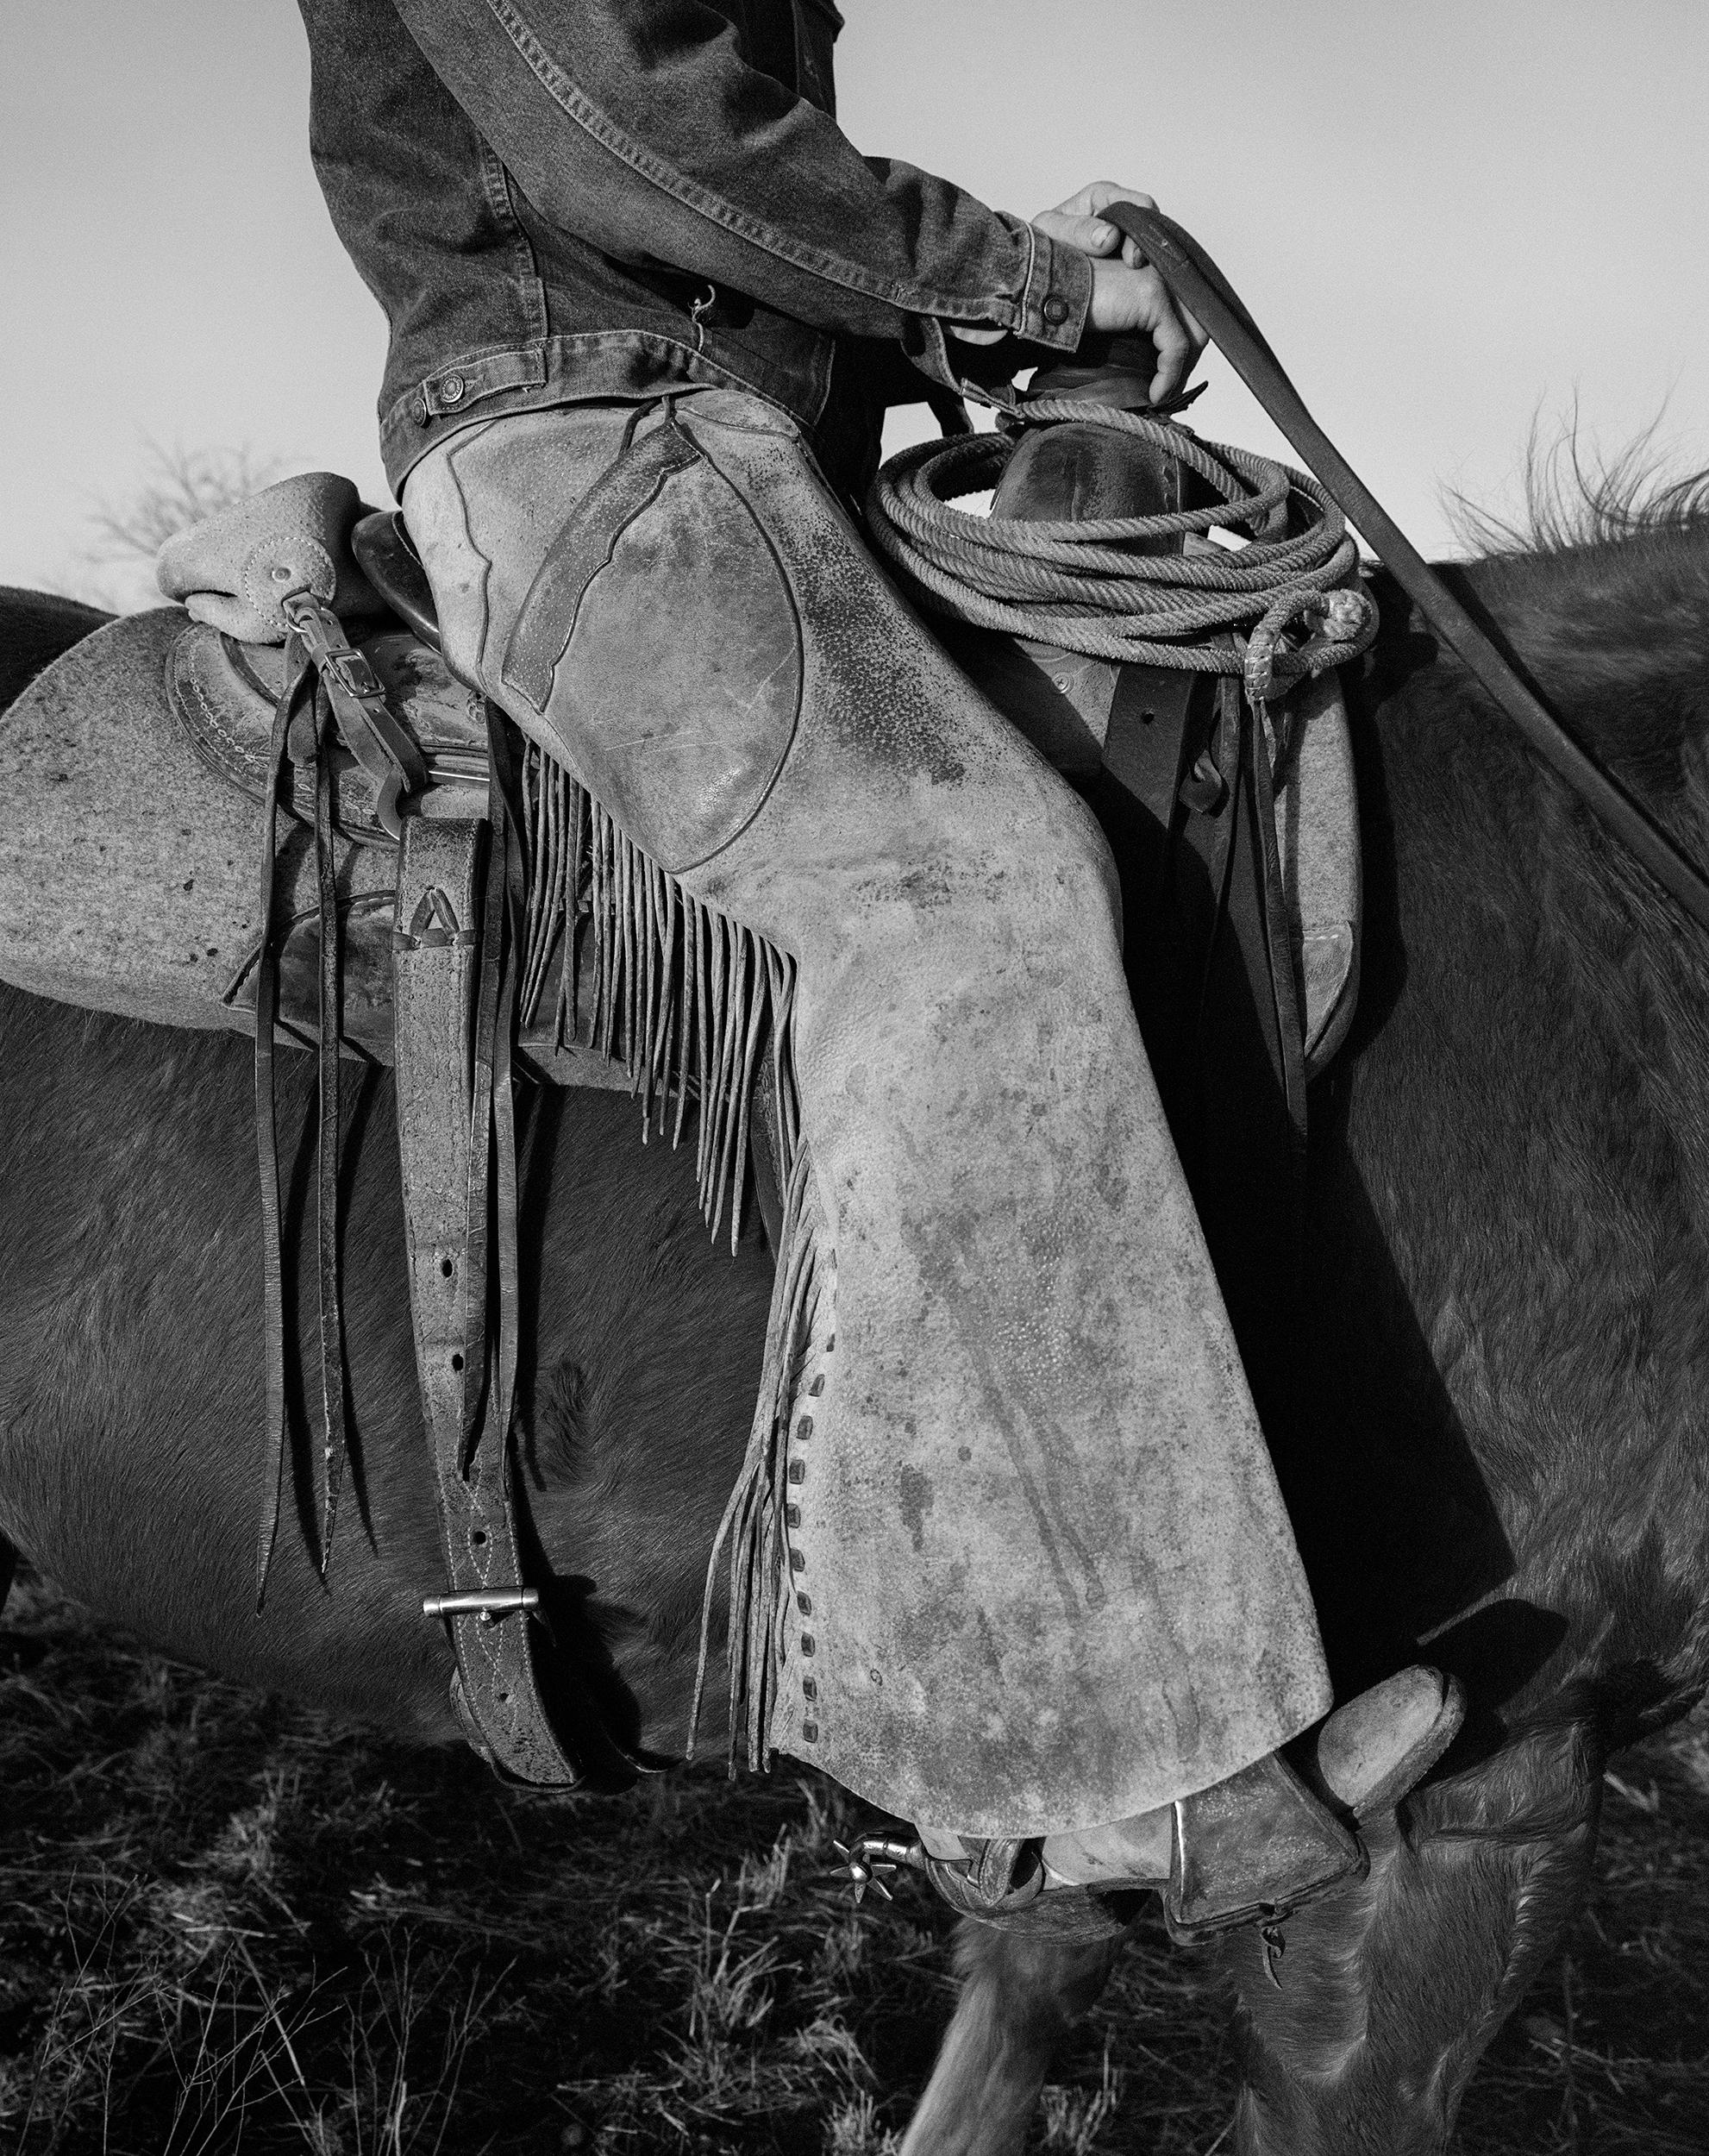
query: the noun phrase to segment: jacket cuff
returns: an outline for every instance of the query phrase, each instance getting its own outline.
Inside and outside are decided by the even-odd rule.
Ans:
[[[1086,324],[1092,297],[1092,266],[1090,258],[1079,248],[1054,242],[1035,226],[1025,227],[1032,248],[1027,278],[1017,306],[1014,334],[1030,342],[1071,353],[1078,347]]]

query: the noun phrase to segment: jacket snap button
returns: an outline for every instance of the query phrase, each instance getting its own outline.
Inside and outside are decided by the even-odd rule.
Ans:
[[[1053,326],[1059,326],[1067,320],[1069,310],[1067,303],[1058,296],[1052,295],[1043,303],[1042,312],[1044,320]]]
[[[441,401],[448,404],[454,404],[460,400],[465,392],[466,384],[463,377],[459,374],[454,373],[445,378],[441,388]]]

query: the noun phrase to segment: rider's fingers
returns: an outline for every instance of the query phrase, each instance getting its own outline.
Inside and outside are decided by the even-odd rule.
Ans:
[[[1149,330],[1157,354],[1158,366],[1148,394],[1155,404],[1183,385],[1202,348],[1202,340],[1195,342],[1155,274],[1152,271],[1146,274],[1157,284],[1157,296]]]
[[[1032,221],[1036,228],[1055,242],[1065,243],[1093,256],[1107,256],[1115,253],[1122,237],[1117,229],[1089,214],[1070,214],[1065,208],[1042,213]]]
[[[1086,209],[1092,213],[1100,212],[1113,203],[1126,202],[1145,210],[1155,210],[1158,205],[1149,193],[1124,184],[1108,181],[1093,182],[1081,191],[1086,199]]]
[[[1150,272],[1157,288],[1159,307],[1166,311],[1191,344],[1193,358],[1188,360],[1183,374],[1209,342],[1207,333],[1192,313],[1167,287],[1155,272]],[[1125,265],[1144,272],[1149,266],[1145,256],[1130,238],[1124,242],[1122,259]]]
[[[1049,219],[1096,220],[1099,212],[1115,202],[1130,202],[1144,209],[1155,210],[1155,201],[1149,193],[1122,183],[1105,180],[1090,183],[1065,201],[1032,220],[1055,238]],[[1107,253],[1110,246],[1105,245],[1091,251]],[[1113,233],[1113,228],[1102,227],[1103,230]]]

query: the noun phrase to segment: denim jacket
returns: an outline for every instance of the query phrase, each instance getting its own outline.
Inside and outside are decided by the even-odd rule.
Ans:
[[[736,385],[778,404],[803,423],[838,483],[858,486],[884,403],[914,401],[973,365],[1013,373],[1029,356],[1011,346],[945,348],[945,323],[996,325],[1032,345],[1073,350],[1086,323],[1092,276],[1086,257],[911,166],[858,154],[835,123],[831,46],[842,19],[827,0],[299,0],[312,49],[311,152],[335,225],[390,320],[391,346],[380,404],[381,450],[393,489],[436,438],[470,418],[584,399],[653,397],[678,384]]]

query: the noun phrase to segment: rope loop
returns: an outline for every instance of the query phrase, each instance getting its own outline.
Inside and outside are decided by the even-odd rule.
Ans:
[[[953,504],[998,485],[1017,443],[1007,434],[967,436],[909,447],[884,464],[868,493],[867,514],[873,539],[924,606],[956,620],[1104,659],[1245,676],[1250,693],[1268,699],[1303,675],[1345,663],[1368,647],[1376,632],[1375,607],[1357,585],[1357,549],[1333,500],[1309,474],[1231,446],[1203,442],[1179,424],[1107,405],[1067,398],[1039,398],[1024,407],[1028,423],[1080,422],[1138,437],[1199,474],[1222,498],[1209,507],[1125,518],[1034,520],[968,513]],[[1244,530],[1245,544],[1225,553],[1206,536],[1214,530]],[[1309,634],[1299,649],[1284,640],[1302,622]],[[1168,541],[1180,541],[1180,550],[1156,551]]]

